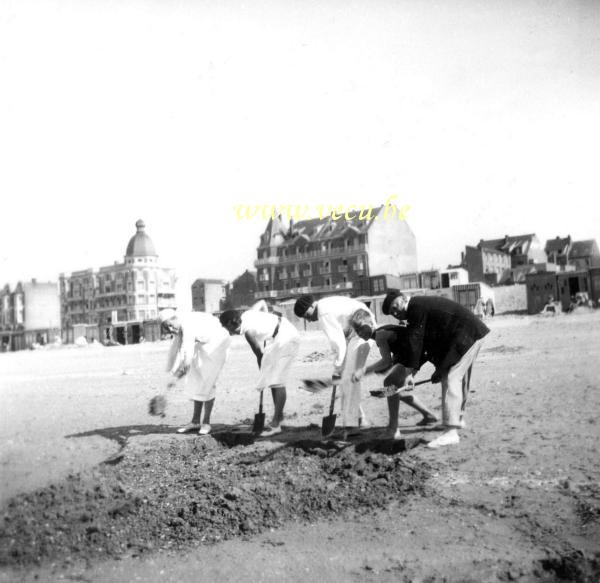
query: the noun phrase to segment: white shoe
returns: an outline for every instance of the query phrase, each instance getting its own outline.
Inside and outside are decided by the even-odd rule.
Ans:
[[[282,428],[280,425],[276,427],[269,427],[264,430],[260,433],[260,437],[269,437],[278,434],[282,432]]]
[[[428,448],[435,449],[439,447],[444,446],[458,444],[460,440],[457,429],[451,429],[438,437],[426,444]]]
[[[209,424],[202,424],[199,430],[198,434],[201,435],[208,435],[211,431],[211,425]]]
[[[194,423],[190,423],[186,425],[177,429],[177,433],[182,434],[193,432],[199,430],[201,426],[202,425]]]
[[[359,428],[362,430],[371,428],[372,426],[371,422],[364,416],[362,416],[359,420]]]

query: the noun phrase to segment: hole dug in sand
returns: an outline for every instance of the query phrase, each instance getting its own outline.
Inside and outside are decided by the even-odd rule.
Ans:
[[[152,549],[178,549],[254,533],[297,519],[311,521],[349,510],[365,513],[420,490],[428,473],[423,463],[389,451],[379,452],[377,443],[341,446],[308,440],[278,444],[259,442],[238,447],[237,439],[208,439],[175,439],[155,442],[129,451],[119,465],[102,465],[89,472],[70,476],[62,482],[15,498],[3,509],[0,539],[0,565],[21,565],[56,560],[66,562],[77,559],[116,557],[139,554]]]

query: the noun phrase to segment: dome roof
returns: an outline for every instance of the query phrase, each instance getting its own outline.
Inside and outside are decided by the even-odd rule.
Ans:
[[[137,232],[130,240],[127,246],[125,257],[157,256],[154,245],[150,237],[145,232],[145,223],[141,219],[136,222],[136,225]]]

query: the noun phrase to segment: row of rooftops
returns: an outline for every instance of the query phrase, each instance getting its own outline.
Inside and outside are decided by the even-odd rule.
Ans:
[[[362,234],[366,233],[375,219],[384,207],[383,205],[367,210],[362,211],[365,217],[361,219],[361,209],[347,211],[353,216],[347,219],[344,213],[339,219],[334,220],[330,214],[322,218],[315,218],[303,220],[296,222],[292,218],[288,221],[280,215],[269,219],[265,230],[261,236],[259,247],[267,247],[275,245],[292,245],[296,243],[320,241],[341,237],[349,232],[356,234]]]
[[[570,235],[566,237],[557,236],[556,238],[547,240],[544,249],[547,255],[554,254],[568,254],[570,258],[586,257],[598,254],[598,246],[595,239],[589,239],[577,241],[573,241]],[[477,246],[480,249],[485,249],[510,254],[519,247],[523,248],[527,244],[531,244],[538,237],[533,233],[528,234],[512,236],[507,235],[500,239],[480,240]]]

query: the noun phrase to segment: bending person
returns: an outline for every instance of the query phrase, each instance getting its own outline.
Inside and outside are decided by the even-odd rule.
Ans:
[[[178,315],[172,308],[160,311],[159,319],[165,329],[174,334],[173,342],[170,350],[167,369],[170,373],[179,378],[187,375],[186,385],[190,390],[194,406],[191,422],[178,429],[178,433],[186,433],[196,431],[202,436],[211,432],[210,419],[216,396],[216,381],[226,361],[228,349],[231,339],[216,317],[204,312],[191,312]],[[201,424],[201,415],[204,407],[204,414]]]
[[[357,300],[347,297],[340,296],[326,297],[317,301],[309,294],[300,297],[295,303],[294,310],[296,316],[311,321],[317,321],[327,337],[334,352],[334,365],[332,377],[333,384],[340,385],[343,427],[361,426],[365,427],[369,426],[361,405],[361,382],[352,380],[353,373],[364,365],[368,356],[371,343],[360,338],[355,332],[351,322],[353,315],[359,311],[366,311],[369,315],[375,328],[375,318],[365,305]]]
[[[269,427],[262,432],[260,436],[265,437],[281,433],[282,429],[281,424],[284,417],[284,409],[287,397],[286,384],[290,368],[299,351],[300,341],[299,333],[293,325],[283,316],[268,312],[265,302],[260,302],[251,309],[241,313],[235,310],[226,310],[220,317],[221,324],[231,335],[238,334],[244,335],[256,357],[260,373],[256,386],[257,390],[261,391],[268,387],[271,389],[274,406],[274,415]]]
[[[354,316],[353,325],[358,335],[365,340],[374,339],[382,357],[377,361],[356,371],[353,375],[353,380],[359,381],[366,375],[375,373],[382,374],[388,372],[383,384],[387,388],[399,388],[406,385],[411,372],[405,365],[409,358],[408,347],[408,339],[406,328],[395,325],[385,325],[375,330],[371,325],[368,312],[359,312]],[[434,413],[429,409],[413,394],[398,393],[387,397],[389,417],[388,431],[394,439],[400,439],[401,435],[398,426],[399,403],[403,402],[419,412],[423,417],[416,425],[421,426],[430,425],[439,421]]]

